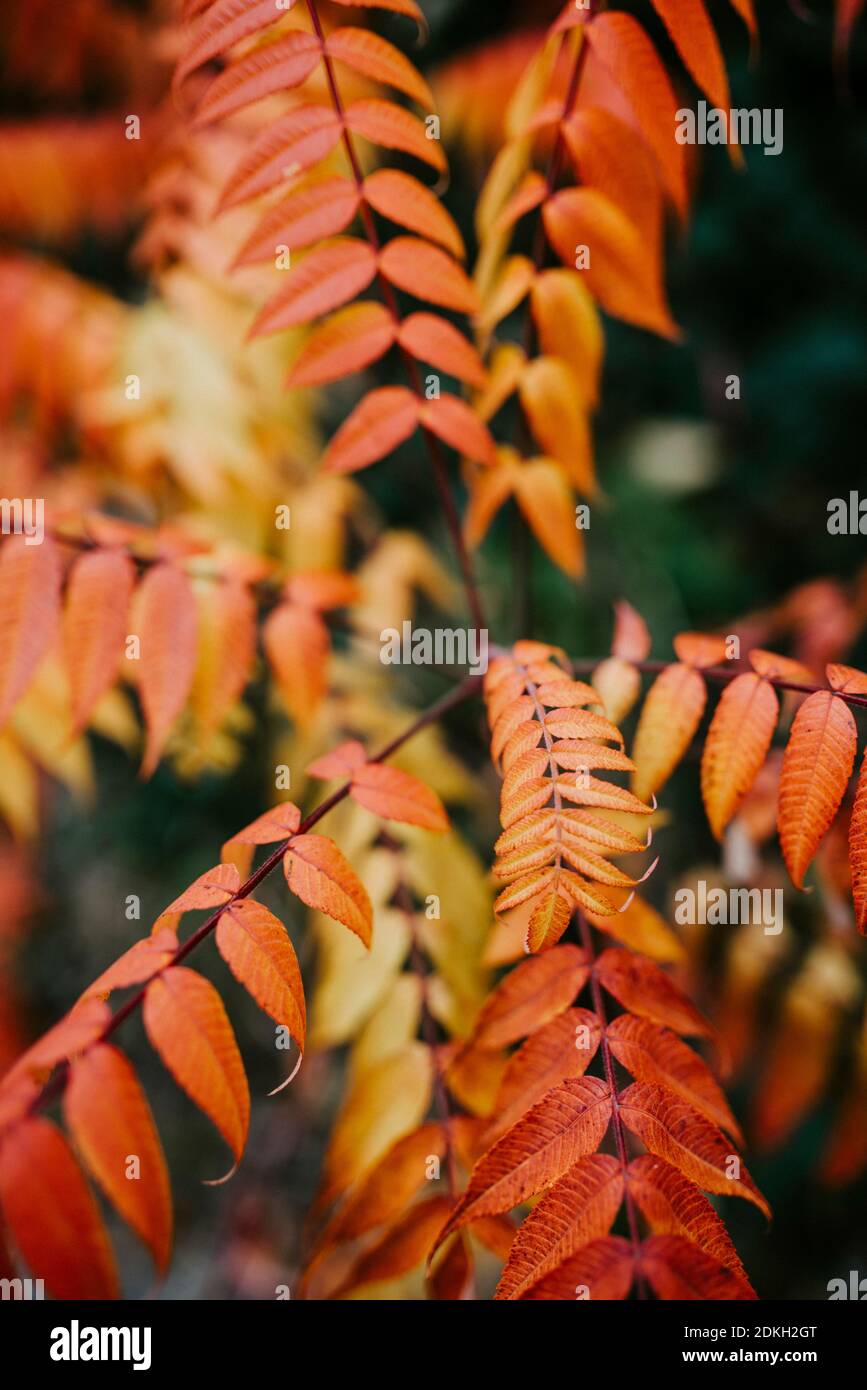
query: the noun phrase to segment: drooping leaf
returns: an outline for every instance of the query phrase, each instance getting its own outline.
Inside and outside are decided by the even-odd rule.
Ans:
[[[140,656],[136,666],[137,681],[147,727],[147,740],[141,770],[142,777],[149,777],[156,768],[169,735],[186,702],[195,671],[198,616],[195,597],[188,577],[179,566],[168,562],[159,564],[148,571],[138,588],[133,606],[133,619],[140,644]]]
[[[654,794],[667,780],[686,752],[701,720],[707,697],[705,682],[698,671],[680,662],[669,666],[659,675],[646,696],[635,735],[632,754],[637,769],[632,779],[632,790],[643,800]]]
[[[601,1028],[595,1014],[584,1008],[570,1008],[536,1030],[518,1050],[511,1055],[498,1090],[494,1110],[486,1136],[489,1144],[519,1119],[534,1104],[567,1079],[583,1076],[598,1049],[601,1038]]]
[[[304,324],[345,304],[369,286],[376,273],[376,256],[369,244],[357,238],[346,237],[319,244],[286,272],[286,285],[266,303],[250,330],[250,337],[257,337],[289,327]]]
[[[263,629],[263,644],[282,696],[291,714],[298,723],[304,725],[309,722],[325,695],[327,684],[327,666],[330,649],[328,629],[319,614],[306,607],[287,602],[280,605],[269,614]]]
[[[327,837],[315,834],[294,836],[283,858],[284,872],[289,889],[310,907],[319,910],[347,927],[369,947],[372,933],[372,908],[367,892],[335,843]]]
[[[418,298],[457,312],[472,314],[479,308],[479,302],[475,288],[463,269],[446,251],[422,238],[399,236],[389,241],[380,254],[379,267],[383,275],[395,286]]]
[[[254,141],[225,184],[218,210],[224,211],[249,201],[277,187],[286,180],[313,168],[335,148],[341,135],[341,120],[330,107],[311,104],[295,107],[277,121],[268,124]]]
[[[353,771],[351,797],[373,813],[384,818],[420,826],[425,829],[442,832],[449,828],[448,817],[438,796],[418,779],[399,769],[385,764],[367,763]]]
[[[353,411],[333,437],[323,457],[322,467],[325,472],[336,473],[354,472],[375,462],[386,456],[413,433],[417,426],[419,415],[419,402],[413,393],[405,387],[383,387],[370,392]]]
[[[274,4],[273,0],[220,0],[204,13],[194,32],[192,43],[179,63],[174,76],[174,86],[178,88],[195,69],[226,52],[242,40],[268,27],[282,17],[282,12]],[[197,10],[205,8],[200,4]]]
[[[83,997],[106,998],[113,990],[145,982],[169,964],[178,946],[178,938],[173,930],[165,927],[136,942],[115,961],[88,987]]]
[[[424,311],[410,314],[401,324],[398,333],[398,341],[412,356],[478,388],[484,387],[487,378],[483,362],[477,351],[464,335],[444,318]]]
[[[777,823],[783,855],[793,882],[799,889],[820,842],[835,816],[851,776],[857,747],[857,731],[854,717],[845,702],[831,691],[817,691],[806,699],[797,712],[784,755],[780,780]]]
[[[865,750],[857,784],[849,829],[849,856],[852,884],[852,892],[858,929],[863,935],[867,926],[867,750]]]
[[[653,1022],[681,1034],[713,1036],[713,1027],[695,1007],[681,989],[655,963],[623,950],[609,947],[597,959],[595,969],[598,978],[605,988],[626,1008]]]
[[[508,1212],[531,1196],[555,1183],[582,1157],[595,1152],[608,1128],[612,1109],[612,1098],[609,1086],[598,1078],[586,1076],[567,1080],[552,1090],[509,1129],[480,1159],[472,1171],[467,1189],[440,1234],[437,1245],[454,1231],[480,1217]]]
[[[166,970],[147,986],[143,1007],[144,1027],[151,1043],[174,1078],[195,1104],[209,1117],[228,1144],[237,1162],[243,1153],[249,1122],[249,1094],[245,1072],[232,1029],[219,994],[204,977],[185,967],[174,966]]]
[[[300,969],[294,948],[283,925],[265,906],[247,897],[232,903],[218,920],[216,935],[218,949],[235,976],[270,1017],[287,1029],[303,1052],[306,1038],[306,1007]]]
[[[431,432],[450,446],[470,459],[491,466],[495,459],[495,444],[487,428],[468,404],[456,396],[444,394],[437,398],[421,403],[418,410],[419,420],[423,427]]]
[[[384,168],[372,172],[364,181],[363,190],[365,199],[376,212],[442,246],[460,260],[465,256],[465,248],[457,225],[434,193],[417,179],[403,171]]]
[[[719,1264],[691,1242],[678,1235],[651,1236],[642,1243],[641,1267],[658,1298],[669,1300],[711,1300],[716,1301],[754,1299],[755,1295],[731,1270]]]
[[[495,1294],[496,1300],[513,1300],[523,1298],[530,1289],[591,1241],[607,1235],[622,1200],[624,1184],[620,1165],[614,1156],[595,1154],[579,1160],[568,1173],[548,1191],[519,1228]]]
[[[0,725],[5,724],[11,710],[26,689],[41,658],[50,644],[56,629],[60,600],[61,566],[56,546],[49,537],[44,537],[41,545],[31,546],[25,536],[14,535],[4,540],[0,554]]]
[[[363,302],[345,307],[316,328],[308,339],[293,366],[287,381],[289,387],[320,386],[362,370],[383,356],[395,340],[396,326],[393,317],[384,306],[374,302]]]
[[[282,246],[291,253],[301,251],[320,241],[337,236],[345,230],[358,210],[360,195],[354,182],[341,176],[326,176],[300,186],[267,211],[236,257],[235,265],[240,266],[276,260]]]
[[[682,1236],[693,1242],[712,1258],[733,1271],[743,1282],[751,1297],[752,1292],[740,1259],[722,1221],[709,1201],[691,1180],[669,1164],[651,1154],[643,1154],[630,1162],[627,1179],[630,1192],[653,1233],[660,1235],[670,1234]]]
[[[445,172],[447,165],[440,141],[429,138],[425,124],[405,108],[379,98],[368,98],[351,103],[345,111],[346,125],[353,133],[383,147],[403,151],[428,164],[441,173]]]
[[[168,1266],[172,1234],[171,1196],[165,1160],[150,1108],[131,1064],[123,1054],[111,1045],[99,1044],[73,1060],[63,1099],[63,1114],[76,1146],[92,1174],[123,1218],[151,1250],[157,1268],[162,1274]]]
[[[433,95],[419,72],[400,50],[371,30],[345,26],[332,31],[326,39],[325,50],[331,57],[378,83],[390,86],[408,95],[426,110],[432,110],[436,107]]]
[[[136,578],[135,566],[127,554],[119,550],[97,550],[80,556],[72,568],[68,582],[63,622],[64,654],[70,681],[73,727],[77,732],[84,728],[97,703],[116,680],[127,633],[127,616]]]
[[[686,66],[697,84],[713,106],[729,111],[730,95],[724,60],[718,40],[703,0],[653,0],[653,4],[666,26]]]
[[[738,1195],[749,1201],[770,1219],[770,1209],[737,1154],[732,1152],[731,1145],[722,1132],[686,1103],[657,1085],[635,1082],[620,1094],[619,1108],[623,1121],[632,1132],[638,1135],[649,1151],[672,1165],[706,1191],[724,1195]]]
[[[657,1084],[672,1091],[715,1124],[732,1134],[736,1142],[743,1143],[742,1134],[722,1091],[704,1060],[669,1030],[647,1019],[624,1014],[609,1023],[607,1030],[609,1045],[615,1057],[637,1080]]]
[[[620,1236],[605,1236],[589,1242],[557,1268],[530,1287],[522,1297],[522,1301],[572,1301],[576,1300],[607,1301],[619,1301],[625,1299],[631,1287],[634,1273],[634,1252],[631,1243]]]
[[[257,47],[242,59],[229,65],[208,87],[196,111],[195,124],[200,125],[223,119],[238,110],[271,94],[300,86],[321,62],[322,48],[315,35],[299,30],[287,34],[270,44]]]
[[[507,975],[487,999],[476,1021],[472,1039],[477,1047],[497,1049],[523,1038],[568,1008],[587,980],[589,973],[585,953],[575,945],[560,946],[523,962]]]
[[[98,1208],[70,1147],[57,1127],[43,1118],[30,1118],[14,1127],[0,1143],[0,1203],[6,1221],[23,1256],[36,1277],[44,1279],[46,1287],[57,1299],[112,1299],[118,1296],[118,1282],[113,1256]]]
[[[771,744],[779,713],[778,697],[770,683],[754,673],[743,673],[725,688],[713,717],[703,751],[701,772],[702,794],[711,827],[718,839],[752,786],[764,762]]]
[[[390,1230],[360,1255],[339,1287],[331,1296],[338,1298],[365,1284],[396,1278],[414,1269],[424,1261],[441,1226],[451,1208],[452,1200],[444,1194],[436,1194],[411,1206]]]

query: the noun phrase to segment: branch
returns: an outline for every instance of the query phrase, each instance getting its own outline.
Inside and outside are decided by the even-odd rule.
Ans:
[[[165,970],[178,965],[189,955],[214,931],[221,916],[234,903],[250,896],[281,862],[292,838],[307,833],[330,811],[346,798],[351,788],[351,782],[346,782],[305,817],[293,835],[278,845],[226,902],[220,905],[174,953],[168,962],[147,981],[112,1017],[102,1032],[89,1046],[94,1046],[107,1041],[134,1012],[142,1005],[148,985]],[[474,695],[481,686],[482,676],[470,676],[432,705],[400,734],[369,759],[373,764],[385,761],[419,732]],[[37,1111],[61,1094],[65,1086],[69,1070],[69,1061],[63,1061],[28,1108],[30,1113]]]
[[[471,559],[463,538],[459,514],[450,488],[444,459],[438,439],[423,425],[423,431],[446,522],[458,557],[467,601],[475,627],[484,628],[486,624]],[[364,229],[370,245],[379,260],[381,245],[373,216],[364,196],[364,179],[350,131],[345,121],[345,115],[332,61],[325,47],[325,39],[315,1],[307,0],[307,6],[314,31],[322,46],[324,68],[333,106],[341,122],[343,143],[360,200],[359,205]],[[416,363],[402,344],[398,344],[411,389],[418,399],[424,400],[421,381]],[[384,302],[396,325],[401,323],[402,317],[394,291],[381,272],[377,270],[377,278]]]

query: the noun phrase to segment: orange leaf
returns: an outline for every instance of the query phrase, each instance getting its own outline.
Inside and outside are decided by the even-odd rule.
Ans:
[[[42,1278],[51,1294],[57,1299],[112,1299],[118,1297],[118,1281],[112,1252],[96,1203],[64,1135],[50,1122],[41,1118],[31,1118],[18,1125],[5,1137],[0,1148],[0,1199],[4,1216],[25,1259],[36,1277]]]
[[[287,386],[294,387],[323,385],[362,370],[382,356],[394,342],[396,326],[391,314],[381,303],[363,302],[348,306],[317,327],[306,341],[287,378]]]
[[[857,695],[867,695],[867,674],[849,666],[838,663],[831,663],[826,666],[826,674],[828,683],[834,690]]]
[[[715,31],[705,8],[704,0],[653,0],[654,6],[664,23],[687,68],[698,86],[713,105],[727,111],[730,107],[730,95],[724,60]]]
[[[573,372],[567,363],[555,357],[539,356],[532,361],[522,376],[519,389],[521,402],[535,439],[545,454],[559,462],[573,486],[585,496],[591,496],[595,491],[592,445],[586,405],[581,398]],[[574,512],[569,523],[574,531]]]
[[[857,784],[849,831],[849,858],[852,882],[852,891],[858,929],[863,935],[867,929],[867,751],[866,749]]]
[[[455,396],[445,394],[440,397],[420,404],[418,412],[420,423],[450,446],[470,459],[491,466],[496,459],[496,446],[487,428],[472,408],[461,399]]]
[[[98,550],[80,556],[72,568],[68,583],[63,625],[64,651],[71,689],[73,727],[76,732],[84,728],[95,706],[116,679],[127,633],[128,610],[136,579],[136,571],[132,560],[122,551]]]
[[[264,1011],[279,1024],[285,1026],[303,1051],[306,1039],[306,1011],[302,978],[294,948],[282,923],[262,904],[248,898],[236,901],[222,914],[217,924],[216,939],[218,949],[237,980],[244,986]]]
[[[267,45],[260,46],[238,61],[230,64],[209,86],[197,108],[194,127],[222,119],[236,111],[271,94],[300,86],[321,62],[322,48],[316,36],[299,30],[288,34]]]
[[[299,809],[291,802],[284,802],[270,809],[232,837],[226,844],[271,844],[290,838],[298,829],[301,818]]]
[[[669,666],[659,675],[649,690],[640,714],[632,751],[636,769],[632,779],[632,790],[642,800],[646,800],[662,786],[685,754],[700,723],[707,697],[706,685],[700,673],[690,666],[677,663]]]
[[[664,66],[641,25],[628,14],[608,12],[596,16],[586,30],[586,38],[594,55],[603,63],[631,106],[645,139],[655,154],[666,188],[682,219],[686,214],[687,202],[684,149],[675,140],[677,102]]]
[[[396,1141],[364,1179],[358,1188],[339,1210],[318,1244],[320,1248],[339,1242],[354,1240],[398,1215],[408,1204],[427,1179],[428,1163],[431,1157],[443,1158],[446,1142],[442,1126],[429,1122]]]
[[[433,1195],[410,1207],[391,1230],[360,1255],[338,1288],[329,1297],[338,1298],[363,1285],[398,1278],[414,1269],[424,1261],[441,1226],[451,1209],[452,1199],[444,1195]]]
[[[651,647],[651,637],[646,623],[640,614],[626,601],[620,600],[615,605],[615,628],[612,643],[612,654],[631,662],[640,662],[648,657]]]
[[[591,1241],[607,1235],[621,1202],[624,1184],[620,1164],[613,1156],[596,1154],[581,1159],[545,1195],[522,1224],[516,1236],[495,1294],[497,1300],[521,1299],[530,1289]]]
[[[415,0],[334,0],[334,3],[351,7],[357,7],[376,8],[400,14],[415,19],[422,31],[426,30],[426,23],[423,12]]]
[[[175,931],[162,927],[149,936],[137,941],[103,972],[97,978],[84,993],[84,997],[105,997],[114,990],[147,981],[169,964],[179,944]]]
[[[641,1268],[658,1298],[665,1300],[743,1300],[757,1297],[748,1286],[730,1270],[719,1264],[688,1240],[676,1235],[651,1236],[643,1242],[641,1254]]]
[[[340,571],[328,570],[312,570],[295,574],[287,581],[285,592],[290,601],[318,610],[325,611],[346,606],[358,600],[361,590],[358,580],[352,575]]]
[[[384,458],[413,433],[418,424],[419,402],[409,389],[401,387],[385,387],[370,392],[352,412],[334,436],[325,452],[322,464],[324,471],[332,473],[354,472]]]
[[[680,1235],[696,1244],[708,1255],[737,1274],[751,1293],[749,1282],[731,1238],[710,1202],[691,1180],[669,1164],[650,1154],[642,1154],[630,1163],[628,1171],[629,1190],[654,1235]]]
[[[751,1202],[770,1220],[770,1209],[737,1155],[732,1153],[731,1144],[719,1130],[690,1106],[659,1086],[635,1082],[620,1094],[620,1113],[626,1126],[640,1138],[649,1151],[672,1165],[706,1191],[727,1195],[737,1195]]]
[[[673,1092],[712,1122],[730,1133],[739,1144],[743,1142],[742,1134],[722,1091],[704,1060],[674,1034],[664,1027],[645,1018],[623,1014],[608,1024],[607,1035],[612,1052],[619,1062],[639,1081],[657,1084]]]
[[[71,1010],[18,1058],[13,1067],[3,1078],[4,1085],[14,1075],[27,1075],[44,1081],[56,1064],[70,1058],[89,1047],[100,1038],[111,1018],[111,1011],[103,1000],[89,998],[76,1003]]]
[[[376,257],[368,242],[346,237],[323,243],[308,253],[288,271],[286,286],[269,300],[260,313],[249,332],[251,338],[275,332],[288,327],[306,323],[346,303],[368,287],[376,274]]]
[[[141,770],[141,777],[149,777],[157,766],[170,731],[185,705],[195,671],[198,618],[196,601],[189,579],[182,569],[171,563],[160,563],[148,571],[137,590],[133,607],[133,619],[140,642],[140,658],[137,664],[137,681],[147,727],[147,740]]]
[[[601,983],[625,1008],[681,1034],[713,1036],[713,1027],[695,1007],[681,989],[653,962],[617,948],[607,948],[597,959],[595,969]]]
[[[41,658],[53,639],[60,605],[61,564],[56,545],[46,536],[40,545],[30,546],[24,536],[13,536],[4,540],[0,554],[0,725],[5,724],[11,710],[25,691]]]
[[[677,339],[681,332],[671,318],[665,298],[660,259],[653,244],[647,242],[626,214],[604,194],[593,188],[564,189],[548,200],[543,211],[543,220],[551,244],[566,265],[574,266],[579,252],[587,255],[587,264],[579,267],[592,294],[609,314],[670,339]],[[627,18],[623,16],[604,15],[600,18]]]
[[[629,1241],[617,1236],[606,1236],[589,1242],[556,1269],[531,1286],[523,1296],[523,1301],[568,1301],[578,1299],[617,1301],[625,1299],[632,1285],[634,1270],[634,1251]]]
[[[325,50],[330,56],[376,82],[393,87],[409,96],[427,110],[434,110],[435,102],[429,87],[415,67],[400,50],[371,30],[347,26],[336,29],[326,39]]]
[[[256,198],[317,164],[332,151],[340,139],[342,127],[340,119],[330,107],[308,104],[295,107],[277,121],[269,123],[252,143],[248,151],[233,171],[223,190],[217,210],[224,211]]]
[[[143,1008],[144,1025],[149,1040],[176,1081],[192,1100],[211,1120],[231,1149],[236,1161],[240,1161],[246,1141],[249,1119],[249,1094],[245,1072],[232,1029],[219,994],[211,984],[199,974],[185,967],[170,967],[147,986]]]
[[[592,107],[574,112],[562,126],[563,136],[581,183],[600,191],[622,210],[657,254],[660,250],[663,227],[663,199],[658,172],[651,155],[642,141],[636,140],[634,130],[624,122],[604,109]]]
[[[514,475],[513,488],[521,510],[534,534],[549,556],[567,575],[576,578],[583,572],[584,560],[581,533],[577,528],[572,494],[560,467],[548,458],[534,458],[526,462]]]
[[[380,146],[405,152],[430,165],[442,174],[448,166],[439,141],[428,138],[426,125],[402,106],[379,98],[371,98],[352,102],[345,111],[346,126],[354,133]]]
[[[289,712],[298,723],[303,725],[309,722],[325,695],[327,686],[327,668],[330,646],[328,629],[319,615],[308,608],[284,602],[270,613],[263,627],[263,643],[267,657]]]
[[[367,892],[335,843],[326,837],[315,834],[304,834],[292,839],[283,859],[285,877],[290,890],[305,903],[346,926],[369,947],[372,933],[372,909]]]
[[[373,172],[365,179],[363,187],[364,198],[374,210],[393,221],[443,246],[455,256],[462,259],[465,255],[465,248],[458,227],[435,194],[418,180],[405,172],[391,169],[381,169]]]
[[[151,1250],[157,1268],[162,1274],[168,1265],[172,1235],[172,1213],[168,1172],[151,1111],[131,1064],[118,1049],[101,1043],[72,1062],[69,1081],[63,1095],[63,1114],[75,1142],[88,1168],[125,1221]],[[130,1172],[131,1159],[137,1161],[137,1171]]]
[[[768,753],[779,715],[779,705],[773,686],[754,673],[746,673],[739,676],[724,690],[710,725],[702,756],[701,775],[702,795],[711,827],[718,840],[755,781]]]
[[[240,885],[238,869],[232,864],[220,864],[210,869],[200,876],[167,907],[162,915],[200,909],[212,909],[226,902],[236,892]]]
[[[413,237],[399,236],[392,239],[381,252],[379,262],[380,271],[391,283],[415,297],[458,312],[474,314],[480,305],[475,288],[463,269],[447,252],[425,240]]]
[[[677,634],[673,640],[674,650],[680,662],[688,666],[699,668],[710,667],[723,662],[727,655],[727,638],[695,632],[684,632]]]
[[[236,257],[235,266],[255,264],[262,261],[274,261],[281,246],[287,246],[293,252],[303,250],[326,238],[335,237],[345,230],[358,210],[360,195],[354,182],[344,177],[330,176],[310,182],[292,191],[289,195],[267,211]]]
[[[463,334],[444,318],[424,311],[410,314],[401,324],[398,333],[398,341],[412,356],[478,388],[485,387],[487,377],[483,362],[476,349]]]
[[[779,789],[778,828],[782,852],[793,883],[801,889],[804,875],[824,835],[833,820],[847,787],[854,763],[857,746],[857,731],[854,717],[845,702],[830,691],[818,691],[806,699],[797,712],[783,759]]]
[[[202,738],[208,739],[219,729],[226,715],[241,697],[248,681],[256,656],[257,611],[252,595],[245,584],[230,579],[209,585],[198,597],[198,656],[191,697],[191,705],[200,726]]]
[[[523,962],[507,975],[485,1002],[476,1021],[472,1041],[478,1048],[499,1049],[533,1032],[569,1007],[590,975],[584,952],[576,946],[570,944],[557,947]]]
[[[472,1171],[467,1189],[437,1239],[436,1248],[454,1231],[478,1218],[507,1212],[559,1179],[582,1157],[595,1152],[607,1130],[612,1112],[612,1099],[609,1085],[595,1077],[585,1077],[566,1080],[550,1092],[510,1128],[478,1161]]]
[[[598,1019],[589,1009],[570,1008],[535,1031],[519,1049],[511,1055],[498,1090],[493,1114],[486,1136],[488,1144],[516,1122],[529,1108],[566,1079],[582,1076],[599,1047],[601,1031]]]
[[[431,831],[446,831],[449,827],[448,816],[438,796],[421,781],[400,769],[375,763],[367,763],[352,772],[352,798],[382,818],[420,826]]]
[[[558,268],[544,271],[533,280],[531,292],[531,308],[542,351],[548,356],[560,358],[569,365],[583,397],[589,407],[595,406],[598,400],[600,375],[604,351],[604,341],[599,316],[591,295],[584,281],[571,270]]]

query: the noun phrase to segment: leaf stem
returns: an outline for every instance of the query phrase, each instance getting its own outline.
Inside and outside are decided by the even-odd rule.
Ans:
[[[188,956],[214,931],[221,916],[232,904],[250,896],[281,862],[293,836],[279,844],[226,902],[220,905],[173,954],[170,960],[155,973],[112,1017],[90,1047],[107,1041],[142,1004],[149,984],[167,969],[178,965]],[[424,711],[408,727],[370,758],[370,762],[378,763],[386,760],[419,732],[477,693],[482,681],[482,676],[470,676]],[[66,1084],[70,1062],[64,1061],[57,1068],[28,1108],[28,1113],[34,1113],[61,1094]],[[304,818],[295,832],[295,836],[307,833],[330,811],[346,798],[352,786],[348,781],[322,802]]]
[[[450,486],[440,442],[432,432],[422,425],[434,477],[445,519],[459,561],[466,598],[474,624],[482,630],[486,625],[472,562],[463,537],[459,513]],[[348,125],[331,58],[325,48],[325,39],[315,0],[305,0],[314,31],[322,46],[323,63],[333,107],[341,123],[342,139],[354,182],[360,197],[360,213],[368,241],[378,260],[382,248],[372,213],[364,195],[364,178]],[[424,400],[421,381],[416,362],[403,345],[397,342],[413,394],[420,400]],[[385,305],[395,324],[400,325],[402,318],[399,305],[391,285],[378,268],[377,277]]]

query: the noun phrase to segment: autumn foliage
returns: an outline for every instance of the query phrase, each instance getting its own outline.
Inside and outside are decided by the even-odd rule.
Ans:
[[[779,655],[771,618],[741,650],[736,632],[679,632],[670,657],[655,661],[639,595],[617,605],[609,653],[561,649],[540,639],[542,614],[512,641],[492,627],[485,672],[442,666],[445,695],[421,712],[391,689],[379,639],[418,613],[419,594],[454,626],[488,630],[483,554],[499,512],[510,514],[521,545],[574,581],[586,571],[580,509],[605,503],[592,445],[605,359],[605,315],[671,343],[682,336],[666,293],[666,244],[689,226],[696,171],[673,131],[682,90],[729,109],[727,67],[705,0],[647,0],[632,16],[609,4],[570,5],[520,43],[520,75],[503,101],[479,99],[474,138],[486,161],[470,246],[445,202],[447,163],[436,90],[397,42],[425,32],[424,6],[412,0],[179,0],[121,20],[111,5],[69,5],[69,68],[49,77],[70,94],[115,52],[118,102],[143,112],[144,142],[124,142],[115,113],[19,123],[2,152],[0,299],[10,350],[0,375],[5,493],[45,497],[45,535],[5,534],[0,547],[0,810],[17,846],[39,835],[48,779],[83,797],[92,790],[94,740],[110,740],[146,780],[167,763],[184,780],[236,767],[257,718],[279,769],[293,769],[254,821],[201,852],[202,873],[99,973],[41,1038],[3,1050],[0,1105],[0,1265],[27,1267],[60,1299],[121,1294],[106,1205],[146,1246],[161,1277],[172,1259],[170,1166],[122,1025],[135,1014],[158,1061],[226,1143],[226,1168],[202,1175],[209,1185],[234,1180],[247,1146],[252,1107],[244,1054],[220,990],[198,966],[212,948],[278,1033],[272,1106],[285,1106],[316,1056],[347,1048],[346,1077],[299,1250],[292,1297],[473,1296],[479,1286],[501,1300],[752,1299],[757,1296],[726,1226],[729,1196],[771,1216],[741,1150],[782,1143],[820,1095],[832,1065],[837,1015],[854,1008],[858,932],[867,933],[867,760],[857,768],[867,675],[842,661],[847,649],[807,651],[806,600],[777,632],[797,638]],[[749,826],[758,845],[773,835],[795,890],[832,871],[852,939],[815,946],[784,1001],[751,1118],[737,1118],[720,1084],[754,1046],[760,928],[710,987],[700,949],[653,904],[668,869],[653,840],[669,819],[668,781],[683,762],[700,790],[710,831],[723,846]],[[385,529],[357,479],[397,451],[432,475],[452,553],[437,556],[420,533]],[[144,303],[124,302],[51,259],[52,247],[88,228],[113,233],[128,221],[137,227],[131,258],[150,290]],[[822,1166],[827,1182],[845,1182],[867,1164],[864,1045]],[[509,55],[485,52],[439,75],[446,109],[496,86]],[[483,702],[491,764],[477,708],[459,757],[445,737],[451,712]],[[861,5],[839,4],[836,45],[841,63]],[[797,1037],[810,1037],[812,1064],[794,1078],[787,1054]],[[42,7],[22,5],[19,71],[28,80],[26,28]],[[753,0],[731,0],[757,50]],[[499,781],[499,834],[492,846],[468,820],[490,825]],[[262,885],[282,877],[284,912],[266,906]],[[332,392],[331,431],[320,439],[315,414]],[[44,218],[55,178],[70,191]],[[12,245],[38,228],[39,254]]]

